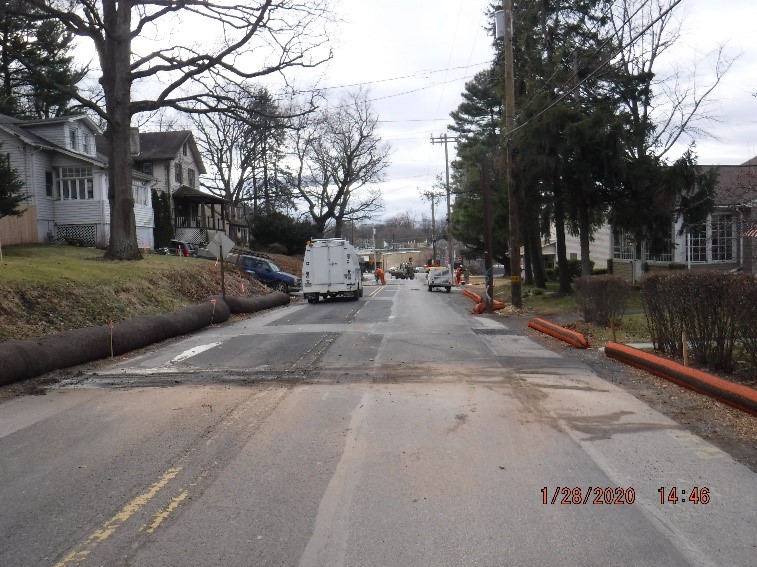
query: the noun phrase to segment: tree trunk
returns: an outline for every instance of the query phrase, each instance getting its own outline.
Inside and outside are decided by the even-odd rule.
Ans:
[[[542,289],[546,288],[546,276],[539,232],[539,224],[537,208],[532,203],[527,209],[526,213],[528,216],[528,225],[526,237],[530,242],[532,270],[533,270],[534,283],[537,287]]]
[[[581,275],[585,277],[591,275],[592,271],[590,256],[590,246],[591,230],[589,218],[589,212],[587,204],[582,200],[578,211],[579,219],[579,234],[581,254]]]
[[[523,242],[524,252],[523,256],[524,262],[525,274],[524,285],[534,285],[534,278],[532,266],[532,258],[531,241],[527,236],[521,241]],[[528,228],[524,228],[524,233],[528,233]]]
[[[130,33],[131,7],[129,2],[103,2],[103,9],[105,24],[105,44],[100,55],[106,59],[103,65],[104,72],[101,80],[106,103],[108,122],[105,134],[109,148],[109,161],[108,165],[109,179],[108,195],[110,206],[110,235],[109,244],[104,256],[107,260],[141,260],[142,256],[137,243],[132,184],[132,160],[130,142]]]
[[[554,208],[556,239],[556,246],[557,264],[559,272],[559,286],[558,293],[564,295],[571,294],[571,276],[569,272],[567,257],[565,238],[565,215],[563,193],[560,179],[555,174],[553,193],[555,201]]]

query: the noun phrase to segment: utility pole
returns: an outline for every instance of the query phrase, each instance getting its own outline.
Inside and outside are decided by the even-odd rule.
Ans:
[[[508,189],[509,219],[509,241],[512,305],[517,308],[522,308],[521,285],[521,263],[519,233],[519,200],[517,190],[515,186],[513,144],[512,134],[515,128],[515,116],[513,54],[513,19],[512,0],[503,0],[503,29],[497,31],[497,37],[504,37],[504,63],[505,83],[504,94],[505,122],[503,130],[506,147],[505,153]]]
[[[456,137],[450,137],[445,133],[435,138],[432,134],[431,139],[431,144],[444,144],[445,154],[446,189],[447,207],[447,231],[448,253],[448,258],[450,270],[453,268],[453,239],[451,233],[451,197],[449,181],[449,169],[448,146],[448,142],[457,142],[458,138]]]
[[[485,254],[484,258],[485,272],[486,298],[486,313],[493,313],[493,297],[494,293],[493,276],[493,245],[491,204],[490,191],[490,177],[489,164],[485,159],[482,163],[482,193],[484,224],[484,242]]]
[[[421,193],[422,198],[429,200],[431,204],[431,227],[432,231],[431,235],[432,243],[433,254],[432,258],[434,265],[437,259],[436,244],[436,236],[435,213],[435,204],[438,198],[442,195],[433,191],[429,190]]]

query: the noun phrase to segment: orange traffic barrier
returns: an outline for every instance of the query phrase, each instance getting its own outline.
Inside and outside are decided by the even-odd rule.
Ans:
[[[538,318],[534,318],[527,325],[536,330],[552,336],[579,348],[589,348],[589,343],[583,334],[565,328],[545,320]]]
[[[474,314],[480,314],[486,311],[486,301],[481,296],[474,292],[466,288],[462,293],[466,296],[472,299],[476,304],[473,311]],[[506,307],[506,304],[500,300],[494,299],[492,302],[492,309],[497,310],[502,309]]]
[[[743,385],[733,383],[702,371],[684,366],[676,362],[625,345],[609,342],[605,347],[605,355],[611,358],[649,372],[657,376],[687,388],[712,397],[728,405],[757,416],[757,390]]]
[[[482,297],[474,292],[466,288],[465,288],[462,293],[466,296],[472,299],[477,304],[483,301]]]

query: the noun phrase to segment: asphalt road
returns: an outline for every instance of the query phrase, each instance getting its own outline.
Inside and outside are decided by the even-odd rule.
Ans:
[[[702,565],[754,565],[757,554],[757,474],[614,385],[596,376],[586,365],[543,348],[505,320],[470,315],[471,302],[457,291],[429,293],[418,280],[399,280],[380,287],[368,286],[362,300],[295,304],[161,345],[81,375],[79,371],[43,396],[27,396],[0,403],[0,566],[218,566]]]

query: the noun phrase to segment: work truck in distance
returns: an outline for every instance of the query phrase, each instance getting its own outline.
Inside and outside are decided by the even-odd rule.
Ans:
[[[302,284],[303,294],[309,303],[317,303],[321,298],[344,297],[356,300],[363,295],[362,278],[358,256],[353,246],[343,238],[327,238],[325,239],[312,239],[307,243],[303,261],[302,276]]]

